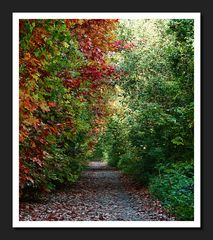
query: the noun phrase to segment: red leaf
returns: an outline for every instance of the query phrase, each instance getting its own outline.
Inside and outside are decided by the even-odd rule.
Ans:
[[[50,107],[55,107],[56,105],[56,103],[54,102],[49,102],[48,105]]]

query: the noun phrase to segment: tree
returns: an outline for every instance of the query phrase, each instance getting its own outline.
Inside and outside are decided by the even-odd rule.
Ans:
[[[117,20],[82,20],[78,19],[38,20],[30,19],[28,20],[20,20],[20,77],[19,81],[20,93],[20,189],[21,196],[28,189],[52,189],[56,185],[65,181],[72,182],[76,180],[85,163],[88,156],[94,148],[96,136],[101,130],[108,112],[106,105],[109,93],[113,88],[111,83],[118,77],[114,66],[108,57],[109,51],[115,51],[114,42],[116,38],[114,31],[117,25]]]
[[[130,175],[145,185],[149,186],[153,193],[158,197],[178,215],[182,219],[186,218],[189,219],[193,218],[193,102],[193,20],[150,20],[124,20],[120,22],[119,37],[122,42],[128,39],[130,48],[124,48],[116,55],[117,63],[122,73],[120,81],[116,83],[121,90],[117,96],[118,105],[123,109],[123,115],[121,118],[120,113],[115,114],[109,123],[103,142],[105,147],[103,151],[109,162],[118,167],[125,173]],[[172,181],[174,195],[166,190],[166,183]],[[166,202],[169,194],[172,196],[169,203]],[[179,197],[181,200],[177,203],[174,199]],[[176,170],[180,167],[184,170],[180,172]],[[186,198],[189,199],[184,203],[180,202]],[[112,140],[105,143],[108,137]],[[184,208],[186,213],[181,213]],[[156,189],[162,189],[161,193]],[[179,196],[181,191],[183,198]],[[182,178],[184,181],[179,184]]]

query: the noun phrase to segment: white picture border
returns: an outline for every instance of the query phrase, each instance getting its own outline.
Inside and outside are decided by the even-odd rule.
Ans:
[[[200,13],[198,12],[181,13],[173,12],[145,13],[141,12],[131,13],[99,12],[75,13],[69,12],[65,13],[53,12],[40,12],[16,13],[14,12],[12,16],[13,18],[13,56],[12,54],[13,60],[13,207],[12,223],[14,228],[26,227],[47,228],[47,227],[56,228],[64,227],[69,228],[90,228],[92,227],[97,228],[102,227],[115,228],[197,228],[201,227],[200,213],[201,209],[201,201],[200,195],[201,191],[200,180],[200,125],[200,98],[201,100],[200,91],[200,44]],[[194,221],[19,221],[19,19],[194,19],[194,67],[194,127],[194,164],[195,168],[194,173]]]

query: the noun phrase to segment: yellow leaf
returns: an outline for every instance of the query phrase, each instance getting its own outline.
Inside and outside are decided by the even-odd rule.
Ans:
[[[63,46],[66,48],[68,48],[70,46],[67,42],[63,42]]]

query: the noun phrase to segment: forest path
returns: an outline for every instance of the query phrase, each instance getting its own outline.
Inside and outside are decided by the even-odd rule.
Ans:
[[[118,171],[108,166],[104,162],[96,161],[94,162],[90,162],[88,169],[82,173],[82,175],[79,181],[73,185],[46,195],[47,201],[36,203],[32,203],[24,202],[20,203],[20,220],[23,221],[104,221],[170,221],[175,219],[169,216],[162,208],[160,202],[152,199],[146,189],[132,182],[132,181],[125,177]]]

